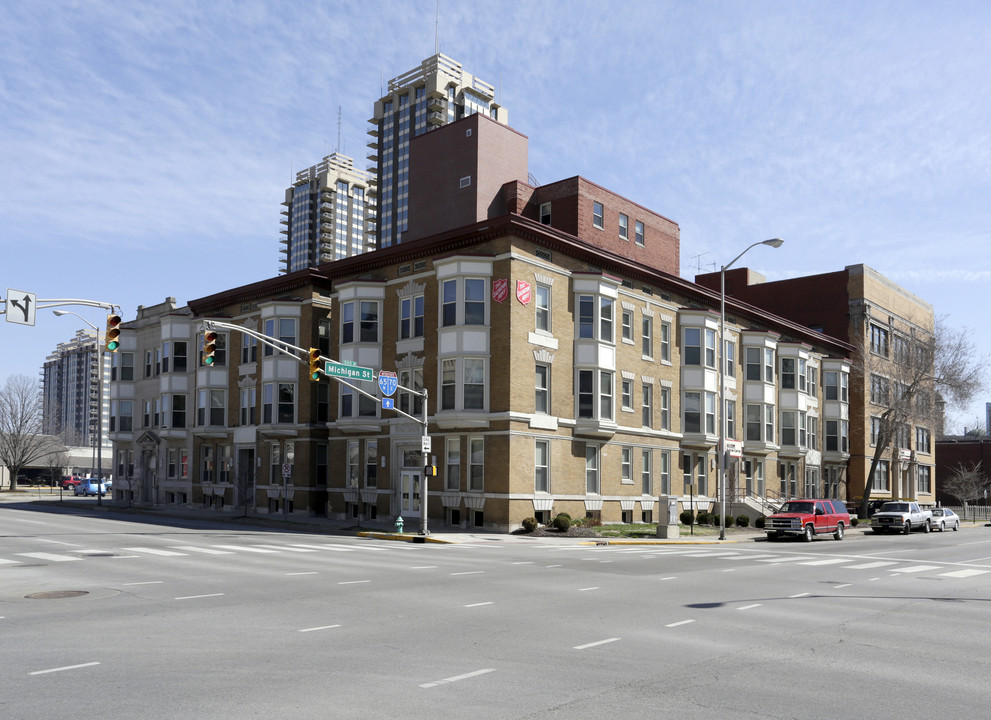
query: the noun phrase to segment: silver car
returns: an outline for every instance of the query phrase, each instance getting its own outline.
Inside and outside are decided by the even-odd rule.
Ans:
[[[938,530],[942,532],[948,528],[954,531],[959,530],[960,524],[959,516],[952,509],[936,507],[932,511],[931,530]]]
[[[97,495],[104,496],[107,491],[106,485],[94,478],[85,478],[74,489],[75,496],[84,495],[84,496]]]

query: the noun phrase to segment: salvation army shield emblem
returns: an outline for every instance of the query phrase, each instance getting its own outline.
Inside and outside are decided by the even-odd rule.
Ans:
[[[531,299],[531,285],[529,282],[518,280],[516,288],[516,298],[524,305],[528,305]]]
[[[505,278],[493,280],[492,289],[492,297],[494,301],[501,303],[507,299],[509,290],[509,280]]]

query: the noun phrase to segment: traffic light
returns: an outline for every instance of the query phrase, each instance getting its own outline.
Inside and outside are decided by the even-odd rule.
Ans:
[[[105,336],[106,350],[113,352],[117,351],[120,344],[119,339],[120,331],[119,327],[123,319],[118,315],[112,314],[107,317]]]
[[[218,334],[214,331],[206,331],[204,334],[203,361],[204,365],[210,366],[214,364],[217,341]]]
[[[319,348],[309,348],[309,369],[310,379],[313,381],[319,381],[321,373],[321,354]]]

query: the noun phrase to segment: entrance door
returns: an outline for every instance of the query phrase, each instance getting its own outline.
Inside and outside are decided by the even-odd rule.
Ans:
[[[236,506],[245,506],[248,510],[255,505],[254,481],[255,463],[254,448],[237,448],[237,462],[235,479]]]
[[[420,495],[421,471],[403,470],[400,477],[401,493],[401,514],[405,516],[419,516],[420,512]]]

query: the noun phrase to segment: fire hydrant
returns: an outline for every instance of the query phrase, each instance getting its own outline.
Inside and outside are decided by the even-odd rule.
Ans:
[[[404,521],[402,517],[398,516],[395,522],[396,532],[399,533],[403,533]]]

